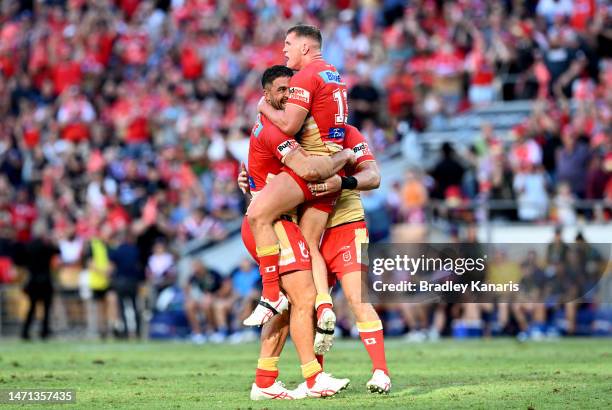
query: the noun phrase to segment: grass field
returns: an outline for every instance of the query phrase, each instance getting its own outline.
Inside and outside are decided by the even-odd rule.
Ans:
[[[612,341],[579,339],[552,342],[519,344],[509,339],[503,340],[464,342],[444,341],[433,344],[407,344],[400,341],[389,341],[387,354],[393,379],[393,392],[388,396],[374,396],[364,391],[370,369],[365,350],[358,342],[338,342],[327,359],[326,370],[338,376],[351,378],[351,386],[337,397],[289,402],[250,402],[248,394],[253,377],[258,345],[211,345],[197,346],[181,343],[109,343],[79,342],[24,343],[0,341],[0,389],[19,388],[71,388],[77,390],[77,404],[69,408],[158,408],[162,409],[212,408],[251,409],[268,408],[453,408],[513,408],[532,409],[555,408],[612,408]],[[291,388],[301,381],[293,346],[288,346],[280,363],[281,379]]]

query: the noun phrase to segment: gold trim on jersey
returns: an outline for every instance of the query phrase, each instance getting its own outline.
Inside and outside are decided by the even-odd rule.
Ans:
[[[274,225],[274,230],[279,240],[280,248],[279,266],[285,266],[289,264],[294,263],[296,260],[288,235],[281,221],[277,221]]]
[[[337,201],[332,213],[328,219],[327,228],[331,228],[340,225],[348,223],[361,221],[365,219],[365,215],[360,196],[359,191],[353,190],[348,190],[344,189],[341,193]]]
[[[366,228],[359,228],[355,230],[355,247],[357,255],[356,254],[357,263],[362,263],[362,252],[361,245],[369,243],[369,239]],[[366,259],[365,264],[368,264]],[[367,258],[367,254],[366,257]]]
[[[328,141],[324,142],[319,128],[315,121],[313,116],[310,113],[306,118],[302,127],[296,136],[297,139],[301,146],[309,153],[315,155],[330,155],[340,151],[344,148],[342,145]]]

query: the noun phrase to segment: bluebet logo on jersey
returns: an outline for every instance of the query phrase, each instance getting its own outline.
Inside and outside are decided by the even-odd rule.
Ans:
[[[319,72],[319,76],[323,79],[325,83],[331,83],[340,85],[344,85],[344,81],[343,83],[339,74],[340,73],[329,70],[324,70],[326,71]]]
[[[344,128],[339,127],[329,128],[329,133],[328,138],[332,139],[336,139],[341,141],[344,140],[346,132]]]
[[[254,179],[250,176],[249,175],[248,180],[250,189],[255,189],[256,187],[256,185]]]

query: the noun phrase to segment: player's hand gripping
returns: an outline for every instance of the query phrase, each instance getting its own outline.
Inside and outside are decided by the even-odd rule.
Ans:
[[[241,163],[240,173],[239,174],[237,180],[238,185],[243,194],[251,196],[250,195],[250,188],[248,178],[248,173],[244,163]]]
[[[347,153],[345,154],[349,157],[348,158],[346,165],[348,165],[352,166],[356,163],[357,159],[355,152],[351,149],[350,148],[346,148],[342,150]]]
[[[316,183],[309,183],[308,187],[314,196],[317,197],[337,192],[341,190],[341,177],[336,174],[331,177],[323,181]]]
[[[341,190],[341,185],[342,181],[341,177],[336,174],[330,177],[323,181],[319,181],[318,183],[309,183],[308,186],[313,195],[317,197],[337,192]],[[354,166],[356,160],[356,156],[353,150],[349,148],[345,148],[342,152],[334,155],[342,155],[347,158],[346,165]]]

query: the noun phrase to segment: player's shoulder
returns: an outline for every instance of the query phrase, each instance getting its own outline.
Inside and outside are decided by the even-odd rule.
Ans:
[[[345,124],[345,140],[350,141],[366,141],[366,140],[362,133],[355,127],[349,124]]]
[[[265,135],[270,136],[276,136],[280,135],[284,136],[285,134],[271,121],[266,117],[265,116],[260,114],[262,126],[265,132]]]
[[[259,113],[257,117],[256,121],[252,128],[251,133],[251,137],[258,138],[260,137],[264,128],[263,120],[264,116]]]
[[[259,114],[258,119],[253,128],[251,135],[251,139],[252,143],[258,146],[265,146],[271,143],[274,143],[278,141],[282,141],[293,138],[286,135],[272,122],[268,118],[261,114]]]
[[[313,67],[319,80],[326,84],[346,85],[341,76],[339,72],[334,65],[328,63],[324,61],[321,61]]]
[[[314,78],[315,80],[327,83],[334,82],[332,83],[344,84],[338,71],[334,65],[330,64],[323,60],[318,60],[313,62],[294,74],[293,78],[297,80],[304,78]]]

